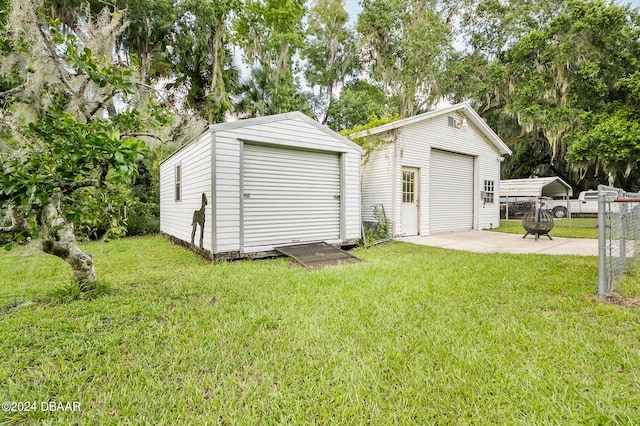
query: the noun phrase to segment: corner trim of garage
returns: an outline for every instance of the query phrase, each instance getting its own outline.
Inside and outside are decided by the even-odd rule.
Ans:
[[[239,139],[239,204],[240,208],[239,223],[239,252],[242,253],[244,252],[244,149],[245,141]]]

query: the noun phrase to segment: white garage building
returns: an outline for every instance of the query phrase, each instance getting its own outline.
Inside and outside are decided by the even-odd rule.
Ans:
[[[504,155],[512,154],[509,148],[468,104],[458,104],[446,108],[422,114],[350,135],[350,139],[369,138],[368,144],[378,146],[363,161],[361,194],[364,212],[372,211],[367,206],[382,205],[391,223],[393,236],[427,235],[444,232],[490,228],[499,226],[499,197],[500,167]],[[365,222],[373,219],[362,213]]]
[[[336,245],[356,244],[360,236],[360,205],[359,182],[360,147],[298,111],[284,114],[212,125],[199,138],[183,146],[160,164],[160,231],[175,240],[190,245],[211,257],[232,258],[271,254],[274,247],[320,241]]]

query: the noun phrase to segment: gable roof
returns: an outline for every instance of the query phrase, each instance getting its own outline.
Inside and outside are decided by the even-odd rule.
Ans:
[[[460,103],[448,107],[431,111],[425,113],[399,120],[380,126],[348,135],[351,138],[359,138],[386,132],[440,116],[454,112],[458,112],[464,114],[470,121],[474,123],[487,138],[498,150],[500,154],[505,154],[510,155],[512,152],[508,147],[501,139],[487,124],[479,115],[477,112],[466,103]]]
[[[362,148],[349,139],[337,133],[315,120],[298,111],[284,113],[261,117],[244,119],[228,122],[213,124],[208,126],[196,137],[192,140],[184,144],[166,158],[161,161],[161,164],[168,160],[175,155],[187,147],[199,141],[205,133],[212,132],[216,132],[230,130],[264,124],[287,120],[301,120],[313,126],[352,149],[356,150],[361,154]]]
[[[500,181],[500,196],[532,196],[539,197],[544,195],[549,196],[573,196],[573,191],[570,185],[558,177],[544,177],[540,178],[509,179]]]
[[[362,148],[349,139],[337,133],[326,126],[299,111],[295,111],[284,113],[254,118],[242,119],[235,121],[220,123],[209,125],[208,130],[212,132],[224,131],[256,125],[267,124],[280,121],[289,120],[301,120],[313,126],[334,138],[340,141],[351,148],[355,149],[359,152],[361,152]]]

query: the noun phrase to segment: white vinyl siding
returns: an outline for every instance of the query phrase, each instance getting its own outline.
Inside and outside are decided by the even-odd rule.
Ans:
[[[349,148],[342,141],[331,136],[324,131],[314,126],[311,126],[301,119],[296,119],[275,121],[260,123],[257,118],[258,124],[250,125],[224,130],[217,131],[215,134],[232,135],[235,139],[276,146],[293,147],[304,149],[343,152],[352,152],[354,148]],[[235,123],[241,124],[244,120]],[[263,117],[267,119],[271,117]]]
[[[341,172],[342,176],[341,185],[341,233],[340,238],[343,240],[356,240],[360,238],[361,232],[361,221],[360,212],[361,208],[360,187],[360,152],[351,150],[341,154]]]
[[[480,193],[484,180],[499,181],[500,169],[499,154],[495,146],[488,141],[481,131],[471,120],[467,120],[467,125],[457,128],[448,126],[448,120],[449,114],[435,117],[408,125],[398,130],[397,142],[398,162],[403,166],[419,168],[425,172],[420,174],[420,195],[418,196],[420,208],[420,235],[428,235],[433,232],[442,232],[442,230],[434,231],[430,228],[431,222],[430,216],[431,210],[431,192],[435,186],[431,182],[431,165],[433,160],[430,154],[432,149],[443,151],[455,152],[473,157],[475,161],[473,171],[473,187],[474,215],[472,229],[482,229],[492,227],[496,227],[499,222],[499,207],[497,203],[493,204],[482,203]],[[397,204],[396,211],[400,212],[401,196],[401,169],[399,165],[396,169],[395,199]],[[396,235],[403,235],[398,217],[396,221],[398,227],[395,232]],[[446,209],[441,214],[448,214]]]
[[[484,203],[480,193],[483,189],[484,180],[494,181],[494,199],[499,196],[500,162],[503,156],[512,153],[504,143],[468,105],[460,104],[436,110],[353,134],[350,138],[382,138],[390,143],[371,155],[371,160],[363,165],[362,190],[363,203],[373,200],[385,200],[385,207],[393,224],[393,236],[400,236],[405,234],[402,228],[402,167],[420,169],[418,187],[419,235],[428,235],[433,232],[430,228],[431,192],[434,186],[431,180],[431,153],[433,149],[467,155],[474,158],[472,185],[471,185],[473,208],[472,229],[484,229],[497,226],[499,222],[499,203]],[[450,211],[444,205],[445,211],[437,214],[446,214]],[[386,208],[389,201],[391,208]],[[384,176],[386,182],[381,181]]]
[[[196,141],[161,164],[160,169],[160,231],[186,242],[191,242],[193,212],[201,208],[202,202],[202,195],[204,192],[209,202],[205,209],[205,228],[203,244],[204,249],[211,250],[212,244],[213,206],[211,202],[211,133],[205,133]],[[177,190],[176,179],[179,167],[180,171],[180,200],[176,200]],[[199,244],[200,227],[196,233],[196,245]]]
[[[429,218],[430,216],[430,232],[435,233],[449,231],[472,230],[474,221],[474,158],[471,156],[437,150],[432,150],[431,155],[430,184],[431,184]]]
[[[161,231],[189,243],[191,238],[191,221],[194,211],[200,208],[202,191],[208,198],[204,248],[221,257],[231,257],[258,254],[269,251],[275,246],[293,242],[327,241],[338,244],[356,242],[360,236],[360,183],[359,178],[360,148],[349,141],[300,113],[289,113],[279,115],[212,125],[200,138],[189,143],[161,163]],[[181,182],[182,202],[176,202],[175,167],[181,163],[182,178]],[[300,204],[297,197],[307,197]],[[244,193],[252,194],[245,200]]]
[[[339,154],[308,151],[279,147],[257,145],[246,143],[243,149],[243,200],[243,231],[245,252],[269,250],[274,246],[299,242],[335,240],[340,239],[340,159]]]
[[[240,251],[240,236],[241,228],[240,224],[241,210],[240,194],[241,188],[240,161],[240,143],[230,134],[221,132],[216,134],[215,155],[216,209],[216,225],[215,234],[216,244],[215,248],[216,252],[229,252]]]
[[[393,152],[393,144],[389,144],[371,153],[362,168],[362,219],[364,222],[377,220],[373,217],[373,206],[382,204],[386,215],[390,221],[393,208],[392,187],[391,183],[393,174],[392,160]]]

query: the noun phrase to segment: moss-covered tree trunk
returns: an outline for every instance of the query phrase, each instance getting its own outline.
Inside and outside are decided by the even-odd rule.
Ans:
[[[42,245],[43,251],[61,258],[67,262],[72,268],[74,275],[76,281],[80,283],[92,283],[96,281],[96,276],[92,255],[81,250],[76,243],[73,224],[66,221],[60,209],[60,195],[54,195],[45,206],[42,212],[40,220]]]
[[[10,205],[9,204],[5,218],[0,221],[0,225],[4,225],[9,222],[12,226],[0,226],[0,233],[23,233],[30,238],[31,234],[31,230],[26,220],[18,214],[14,206]]]

